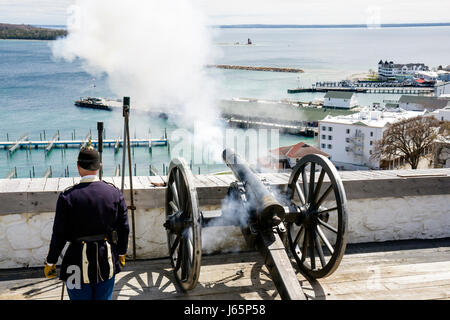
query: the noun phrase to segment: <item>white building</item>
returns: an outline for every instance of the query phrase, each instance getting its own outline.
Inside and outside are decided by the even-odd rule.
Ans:
[[[324,97],[323,106],[326,107],[345,109],[349,109],[355,107],[358,103],[355,95],[353,92],[337,91],[328,91]]]
[[[378,64],[378,76],[380,80],[394,79],[401,78],[414,75],[416,72],[425,71],[429,70],[428,66],[422,63],[397,64],[392,61],[388,62],[388,61],[383,62],[381,59]]]
[[[430,115],[432,115],[437,119],[441,121],[450,121],[450,106],[447,106],[447,107],[440,109],[433,111],[435,112],[430,113]]]
[[[450,94],[450,82],[446,82],[448,83],[443,83],[435,86],[435,92],[434,92],[436,97],[441,97],[439,96]]]
[[[415,95],[402,95],[399,100],[399,108],[409,111],[421,111],[426,110],[431,112],[435,110],[444,108],[450,104],[450,99],[443,97],[413,96]]]
[[[434,71],[418,71],[413,75],[417,78],[423,79],[426,81],[437,81],[439,77],[439,76],[438,72]]]
[[[441,81],[446,82],[450,81],[450,71],[442,70],[438,70],[437,73],[437,79]]]
[[[395,112],[391,111],[372,111],[367,108],[360,112],[350,115],[334,116],[336,117],[328,116],[319,122],[319,144],[320,150],[329,154],[332,162],[338,167],[342,166],[347,167],[350,165],[359,166],[375,169],[380,169],[380,161],[371,158],[376,142],[382,139],[383,133],[389,124],[393,123],[400,120],[426,114],[425,111],[419,112],[411,111],[407,111],[399,109]]]

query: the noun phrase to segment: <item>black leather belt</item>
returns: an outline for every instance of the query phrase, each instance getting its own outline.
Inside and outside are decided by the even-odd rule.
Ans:
[[[108,237],[106,234],[97,234],[99,235],[86,236],[78,238],[75,239],[75,242],[92,242],[101,241],[109,238]]]

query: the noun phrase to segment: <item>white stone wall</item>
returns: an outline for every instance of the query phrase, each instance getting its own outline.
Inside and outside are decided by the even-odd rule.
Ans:
[[[48,213],[0,215],[0,269],[39,266],[43,265],[48,252],[52,231],[54,216],[54,212],[46,212]],[[157,209],[137,210],[135,213],[136,241],[137,255],[142,259],[157,258],[167,256],[166,234],[163,227],[165,216],[164,209]],[[128,256],[132,254],[132,239],[130,233]],[[130,228],[131,230],[132,219],[130,213],[129,218]]]
[[[432,195],[388,198],[348,200],[348,216],[349,220],[348,243],[374,242],[405,239],[428,239],[450,237],[450,218],[449,195]],[[25,213],[19,214],[0,215],[0,269],[42,266],[47,253],[51,236],[54,214],[53,212],[32,214]],[[141,209],[136,211],[136,235],[137,255],[138,259],[158,258],[167,256],[166,233],[163,224],[166,215],[163,208],[156,209]],[[223,251],[237,251],[245,249],[245,242],[238,227],[214,227],[202,229],[204,253]],[[132,254],[132,242],[130,236],[128,255]],[[206,208],[211,210],[218,207],[214,206]],[[129,219],[131,227],[131,214]]]
[[[434,195],[432,196],[402,197],[374,199],[368,199],[352,200],[348,202],[349,219],[349,235],[348,239],[349,243],[375,242],[394,240],[419,239],[430,239],[450,237],[450,208],[448,205],[450,199],[450,195]]]
[[[31,214],[26,213],[20,214],[0,215],[0,268],[12,268],[43,265],[43,263],[48,251],[48,246],[51,236],[54,213],[47,213]]]

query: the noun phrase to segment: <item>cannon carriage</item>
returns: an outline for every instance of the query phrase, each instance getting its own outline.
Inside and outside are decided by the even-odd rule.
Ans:
[[[202,251],[202,241],[201,230],[212,224],[218,226],[232,225],[240,227],[248,245],[259,250],[282,299],[290,299],[301,300],[306,298],[300,285],[287,250],[295,260],[298,268],[305,276],[315,279],[329,276],[337,269],[345,251],[347,226],[346,197],[342,182],[336,169],[326,157],[314,154],[303,157],[293,169],[286,187],[282,190],[273,189],[253,171],[239,155],[230,149],[225,149],[222,156],[224,161],[234,174],[236,181],[231,184],[219,213],[210,211],[200,211],[198,198],[192,173],[183,159],[173,159],[169,168],[166,197],[166,219],[164,226],[167,232],[169,254],[175,278],[181,289],[186,291],[191,290],[197,285],[200,274]]]

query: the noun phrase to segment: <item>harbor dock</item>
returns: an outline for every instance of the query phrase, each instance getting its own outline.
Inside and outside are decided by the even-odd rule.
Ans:
[[[296,93],[313,92],[317,92],[340,91],[362,93],[385,94],[432,94],[434,91],[434,87],[428,86],[402,86],[401,84],[385,82],[382,83],[378,82],[361,82],[347,83],[342,81],[340,82],[317,82],[309,88],[300,88],[288,89],[287,92],[291,94]]]
[[[245,129],[251,128],[266,129],[277,129],[283,133],[296,135],[300,135],[308,137],[313,137],[318,135],[318,127],[311,127],[307,126],[278,123],[263,121],[259,121],[252,119],[241,119],[232,117],[226,120],[229,126],[234,127]]]
[[[48,152],[53,148],[79,148],[86,144],[86,140],[59,140],[53,139],[49,141],[27,141],[22,139],[16,142],[12,141],[0,142],[0,149],[6,149],[11,150],[12,147],[14,150],[22,148],[32,148],[36,149],[40,148],[44,149]],[[158,139],[130,139],[131,146],[138,147],[168,146],[168,139],[164,138]],[[122,147],[123,141],[116,139],[107,139],[103,141],[103,147]],[[94,147],[96,147],[98,143],[98,140],[92,140],[91,142]]]
[[[343,87],[316,87],[312,88],[304,88],[288,89],[287,92],[291,94],[296,93],[313,92],[311,93],[318,92],[339,91],[360,93],[385,94],[431,94],[434,92],[434,88],[422,88],[400,87],[394,87],[396,88],[388,87],[377,87],[371,88],[353,87],[349,88]]]

